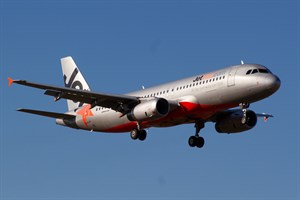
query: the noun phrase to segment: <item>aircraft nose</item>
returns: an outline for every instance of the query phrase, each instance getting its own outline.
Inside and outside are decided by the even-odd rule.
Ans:
[[[273,93],[277,91],[280,87],[281,83],[280,79],[275,75],[271,75],[273,76],[269,76],[267,77],[265,82],[266,84],[267,89]]]

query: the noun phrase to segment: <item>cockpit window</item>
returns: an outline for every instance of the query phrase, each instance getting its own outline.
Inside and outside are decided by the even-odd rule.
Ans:
[[[269,73],[268,70],[264,69],[259,69],[259,72],[262,73]]]
[[[272,74],[271,71],[266,68],[256,68],[254,69],[249,69],[246,73],[246,75],[258,73],[268,73]]]

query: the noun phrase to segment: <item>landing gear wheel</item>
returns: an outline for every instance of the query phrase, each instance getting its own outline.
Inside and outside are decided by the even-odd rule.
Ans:
[[[250,104],[248,103],[244,103],[246,102],[242,103],[239,104],[240,108],[245,109],[249,108],[250,106]]]
[[[198,136],[196,145],[198,148],[202,148],[204,145],[205,141],[203,137],[199,137]]]
[[[196,122],[195,120],[195,125],[196,131],[195,136],[191,136],[188,140],[188,143],[190,147],[196,147],[201,148],[203,147],[205,142],[203,137],[200,137],[199,134],[201,129],[204,128],[205,122],[206,121],[201,120],[197,120]]]
[[[189,146],[191,147],[195,147],[197,143],[197,139],[196,136],[191,136],[188,141]]]
[[[247,120],[247,116],[244,115],[241,120],[241,122],[244,126],[246,124]]]
[[[203,137],[197,136],[191,136],[188,141],[189,146],[191,147],[195,147],[202,148],[204,145],[205,141]]]
[[[130,136],[133,140],[135,140],[139,138],[139,133],[137,129],[135,129],[131,131]]]
[[[130,137],[134,140],[140,139],[138,140],[143,141],[145,140],[147,136],[147,132],[146,131],[142,129],[142,130],[133,129],[130,134]]]
[[[244,126],[247,122],[247,109],[248,107],[249,109],[250,105],[249,103],[240,103],[239,106],[241,107],[243,114],[243,116],[241,120],[241,122]]]
[[[140,130],[138,136],[138,138],[140,141],[144,141],[145,140],[147,136],[147,132],[144,130]]]

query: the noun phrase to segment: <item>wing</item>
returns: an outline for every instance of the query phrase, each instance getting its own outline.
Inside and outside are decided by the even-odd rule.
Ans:
[[[60,87],[42,84],[37,83],[29,82],[25,80],[14,80],[8,77],[9,83],[9,87],[13,83],[23,85],[40,89],[45,90],[45,94],[54,97],[56,101],[62,98],[64,99],[68,99],[72,100],[76,102],[81,102],[91,104],[93,108],[95,106],[99,106],[109,108],[122,113],[126,113],[130,110],[136,105],[140,102],[138,97],[126,95],[118,95],[102,93],[97,93],[89,91],[82,90],[70,88]]]
[[[33,114],[49,117],[53,118],[64,119],[72,119],[76,117],[75,115],[65,114],[52,112],[36,110],[26,109],[18,109],[17,111]]]

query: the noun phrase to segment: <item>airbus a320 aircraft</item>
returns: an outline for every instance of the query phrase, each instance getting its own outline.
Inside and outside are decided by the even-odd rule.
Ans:
[[[204,139],[199,134],[206,122],[214,122],[216,131],[220,133],[238,133],[251,129],[256,125],[257,117],[263,117],[266,119],[273,116],[265,113],[258,114],[248,109],[250,103],[256,102],[268,97],[278,90],[281,84],[280,79],[264,66],[257,64],[241,64],[179,80],[161,85],[122,95],[93,92],[91,90],[75,63],[71,57],[66,57],[61,59],[62,68],[65,87],[59,87],[8,78],[9,82],[9,86],[14,83],[44,90],[46,95],[54,96],[55,101],[62,99],[67,99],[68,108],[68,112],[64,113],[58,113],[45,111],[26,109],[18,109],[18,111],[54,118],[57,124],[77,129],[82,129],[91,131],[116,133],[125,132],[130,132],[131,139],[144,141],[146,139],[147,133],[147,129],[151,127],[168,127],[183,124],[195,124],[196,133],[188,139],[188,144],[192,147],[202,148],[204,144]],[[240,106],[236,109],[229,109]]]

